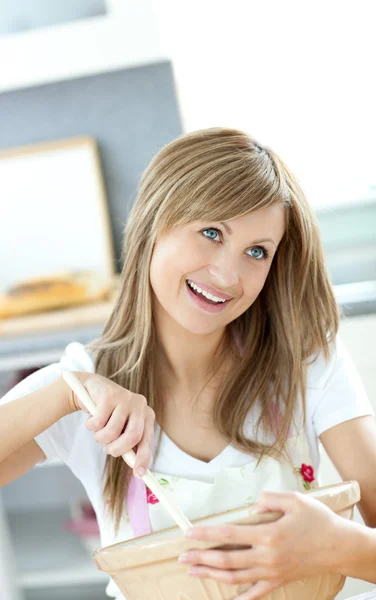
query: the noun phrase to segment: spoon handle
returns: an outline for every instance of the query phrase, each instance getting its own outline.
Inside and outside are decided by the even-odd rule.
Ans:
[[[168,497],[165,491],[151,472],[148,469],[142,478],[145,483],[164,507],[180,528],[185,532],[193,526],[178,506],[174,503],[172,499]],[[81,401],[84,406],[86,407],[90,414],[94,416],[96,412],[96,405],[85,388],[72,371],[64,371],[62,375],[65,381]],[[121,456],[125,462],[133,469],[135,464],[136,456],[135,451],[131,450]]]

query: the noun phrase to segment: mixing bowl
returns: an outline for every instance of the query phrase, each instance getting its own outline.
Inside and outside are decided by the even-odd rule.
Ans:
[[[94,554],[94,560],[99,568],[111,576],[127,600],[229,600],[248,589],[251,584],[227,584],[208,579],[199,579],[188,574],[188,566],[178,562],[178,556],[188,550],[195,548],[216,548],[215,543],[186,539],[178,527],[172,527],[161,531],[103,548]],[[264,600],[332,600],[344,586],[345,577],[337,573],[325,573],[303,580],[292,582],[268,594]],[[306,493],[322,502],[342,517],[352,520],[355,505],[360,499],[359,483],[351,481],[315,489]],[[227,523],[236,524],[247,524],[251,526],[276,520],[281,516],[277,513],[269,513],[248,515],[250,506],[246,506],[194,521],[194,524],[215,525]]]

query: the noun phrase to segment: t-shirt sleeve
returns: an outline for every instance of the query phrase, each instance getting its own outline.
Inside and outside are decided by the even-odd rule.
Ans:
[[[363,416],[375,414],[367,395],[363,383],[350,355],[340,338],[338,336],[335,345],[333,345],[331,357],[328,363],[325,363],[323,358],[319,358],[310,370],[307,388],[307,418],[311,418],[314,430],[317,437],[327,430],[343,422]]]
[[[51,383],[62,374],[63,370],[94,372],[94,361],[82,344],[75,342],[67,346],[60,362],[51,364],[35,372],[23,380],[9,391],[0,401],[1,405],[31,393]],[[84,424],[88,415],[81,410],[64,417],[37,436],[35,440],[43,451],[47,459],[59,459],[69,465],[77,440],[78,435],[81,435],[82,430],[87,431]]]

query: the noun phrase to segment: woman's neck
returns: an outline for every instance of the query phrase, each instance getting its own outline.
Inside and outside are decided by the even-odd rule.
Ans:
[[[223,357],[223,345],[226,340],[224,331],[218,332],[208,335],[196,335],[179,327],[165,327],[157,332],[157,339],[160,350],[157,357],[158,372],[163,389],[168,390],[183,391],[188,395],[196,395],[208,381],[217,377],[222,370],[222,365],[228,364],[229,359]]]

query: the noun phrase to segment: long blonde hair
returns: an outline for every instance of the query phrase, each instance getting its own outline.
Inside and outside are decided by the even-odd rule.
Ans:
[[[286,230],[273,261],[263,289],[252,305],[227,327],[227,331],[235,331],[241,336],[244,352],[219,392],[213,415],[215,425],[224,438],[240,450],[261,457],[267,454],[279,454],[283,451],[300,397],[304,408],[306,360],[321,353],[328,359],[329,345],[337,334],[339,319],[338,310],[324,262],[323,251],[316,219],[297,180],[277,154],[242,131],[225,128],[210,128],[185,134],[166,146],[151,160],[142,177],[137,197],[129,216],[125,229],[120,286],[113,310],[100,338],[89,346],[96,354],[96,371],[134,392],[144,395],[155,412],[158,423],[163,427],[163,394],[157,384],[156,359],[157,340],[153,319],[149,269],[154,246],[158,236],[176,226],[199,220],[225,221],[280,202],[286,208]],[[120,521],[128,485],[132,472],[122,459],[109,456],[106,461],[104,490],[117,527]],[[259,401],[262,408],[258,425],[268,430],[272,427],[270,409],[274,401],[282,409],[283,418],[276,441],[270,445],[244,437],[243,426],[248,410]]]

